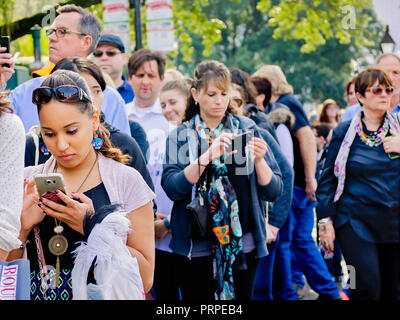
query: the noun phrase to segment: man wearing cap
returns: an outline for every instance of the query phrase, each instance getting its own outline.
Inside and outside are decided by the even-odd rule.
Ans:
[[[128,103],[132,101],[134,97],[133,89],[123,74],[123,68],[127,61],[124,44],[118,36],[110,34],[106,34],[101,36],[95,51],[93,53],[93,61],[105,72],[110,76],[114,83],[117,90],[126,103]]]

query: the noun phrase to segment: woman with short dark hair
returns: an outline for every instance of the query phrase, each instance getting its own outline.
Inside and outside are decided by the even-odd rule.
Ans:
[[[335,129],[328,150],[325,166],[320,179],[317,194],[318,201],[317,210],[320,240],[325,249],[332,252],[335,235],[338,240],[347,264],[355,267],[355,287],[350,283],[350,300],[400,299],[400,281],[399,277],[400,263],[400,159],[399,154],[393,153],[392,146],[382,142],[390,135],[400,135],[399,117],[390,113],[390,102],[393,92],[393,84],[387,73],[379,68],[370,68],[358,74],[355,80],[355,89],[357,98],[362,108],[351,120],[343,122]]]

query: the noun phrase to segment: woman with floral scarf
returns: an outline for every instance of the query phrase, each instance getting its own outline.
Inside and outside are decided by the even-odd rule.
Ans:
[[[320,242],[328,252],[333,250],[335,235],[342,249],[346,264],[355,268],[350,271],[350,300],[400,299],[400,154],[396,153],[400,129],[398,116],[390,113],[390,102],[393,91],[392,82],[387,73],[377,68],[369,68],[358,75],[354,80],[356,95],[362,109],[351,120],[341,123],[334,131],[317,192],[318,204],[317,208]]]
[[[259,258],[267,255],[265,220],[265,201],[275,201],[282,193],[282,181],[279,168],[267,144],[261,137],[254,122],[237,114],[238,112],[230,100],[229,91],[231,83],[229,70],[223,64],[216,61],[203,61],[195,70],[190,99],[183,124],[168,136],[165,164],[163,168],[162,185],[166,193],[174,202],[171,221],[172,238],[169,245],[175,254],[175,262],[183,300],[247,300],[251,298],[255,274]],[[185,208],[197,194],[198,185],[205,186],[210,209],[209,213],[210,225],[205,236],[200,235],[191,213]],[[244,131],[251,132],[252,136],[245,147],[229,151],[233,138]],[[239,153],[243,157],[236,157]]]

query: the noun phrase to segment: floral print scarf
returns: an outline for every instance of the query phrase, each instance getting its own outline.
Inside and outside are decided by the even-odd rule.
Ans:
[[[239,207],[235,191],[228,178],[228,171],[224,162],[225,156],[220,158],[214,159],[211,164],[211,181],[209,189],[209,193],[211,205],[210,211],[212,216],[212,226],[213,234],[212,245],[213,267],[214,275],[217,285],[215,296],[215,300],[231,300],[235,298],[232,270],[233,265],[237,269],[246,269],[242,243],[242,230],[239,218]],[[227,115],[218,127],[212,131],[215,138],[219,136],[223,131],[224,127],[228,126],[234,132],[239,129],[239,121],[227,112]],[[192,119],[195,128],[200,138],[208,140],[211,146],[213,139],[208,133],[210,130],[198,114]]]

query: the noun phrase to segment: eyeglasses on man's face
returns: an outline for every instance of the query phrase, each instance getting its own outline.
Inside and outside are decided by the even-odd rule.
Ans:
[[[61,38],[65,37],[66,34],[72,34],[70,33],[77,34],[83,36],[87,35],[87,34],[79,32],[68,30],[65,28],[50,28],[46,30],[46,34],[48,38],[49,37],[55,32],[57,38]]]
[[[93,52],[93,56],[97,58],[101,58],[103,55],[104,54],[108,57],[113,57],[122,52],[118,51],[106,51],[104,52],[100,50],[97,50]]]

